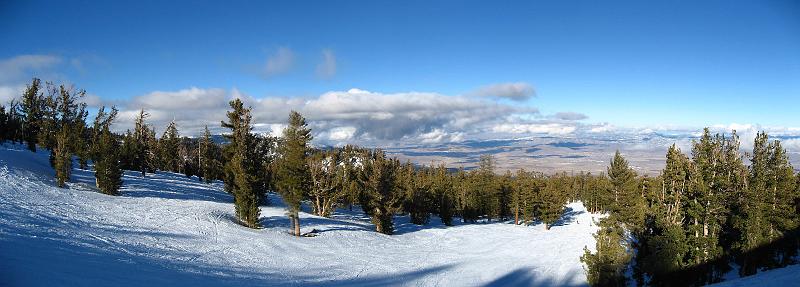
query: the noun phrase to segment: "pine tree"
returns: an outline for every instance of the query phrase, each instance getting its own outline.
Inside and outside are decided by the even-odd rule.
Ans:
[[[629,242],[625,239],[625,231],[612,217],[601,220],[600,229],[595,236],[596,242],[596,251],[593,255],[587,248],[584,248],[584,254],[581,258],[581,262],[586,264],[587,281],[592,286],[626,286],[625,270],[631,258]]]
[[[24,117],[23,132],[28,149],[34,152],[36,151],[36,145],[42,119],[43,97],[40,93],[41,84],[39,78],[33,78],[32,83],[28,85],[22,96],[22,101],[20,107],[20,111]]]
[[[79,144],[84,142],[79,135],[85,126],[85,119],[87,115],[85,103],[80,103],[76,102],[85,95],[85,90],[76,91],[72,88],[68,88],[63,85],[59,86],[59,92],[57,109],[59,117],[57,121],[59,132],[56,138],[56,146],[51,152],[51,156],[56,173],[56,179],[58,187],[64,187],[65,182],[69,181],[71,173],[72,163],[72,155],[81,152],[80,149],[85,148]]]
[[[162,170],[174,172],[179,172],[178,167],[179,163],[178,152],[180,142],[180,138],[175,121],[171,121],[165,130],[158,142],[158,158],[159,156],[158,167]]]
[[[442,223],[447,226],[452,226],[452,222],[455,210],[455,199],[453,195],[454,191],[451,176],[448,174],[447,169],[444,165],[440,165],[432,171],[433,183],[432,187],[436,198],[436,209]]]
[[[123,172],[121,168],[119,157],[119,150],[117,140],[114,135],[110,132],[109,127],[111,121],[106,121],[106,124],[102,125],[100,135],[96,149],[98,156],[95,165],[95,169],[96,185],[102,193],[110,195],[119,195],[119,190],[122,184],[122,176]],[[113,120],[113,117],[109,119]]]
[[[127,155],[127,169],[139,171],[143,178],[149,170],[148,165],[149,143],[150,132],[148,126],[145,121],[150,115],[142,108],[135,119],[134,130],[126,136],[124,144],[124,149]]]
[[[0,144],[4,143],[6,140],[10,139],[11,133],[10,134],[11,127],[9,123],[9,115],[6,111],[6,107],[2,105],[0,105]]]
[[[218,146],[212,141],[210,131],[206,125],[203,137],[199,145],[199,151],[200,155],[199,164],[203,179],[206,183],[210,183],[215,179],[220,178],[221,168],[221,164],[219,160],[220,152]]]
[[[408,160],[404,165],[400,166],[397,172],[396,186],[404,195],[403,210],[409,214],[411,223],[419,225],[423,225],[428,223],[430,218],[430,210],[431,200],[428,192],[430,187],[424,173],[418,172]]]
[[[786,235],[791,231],[798,228],[798,213],[795,208],[795,203],[798,197],[794,175],[794,169],[790,163],[786,152],[778,140],[774,140],[769,146],[770,154],[768,167],[769,181],[767,192],[766,220],[769,225],[768,237],[770,241],[774,241]],[[797,254],[797,246],[781,246],[772,252],[768,258],[773,259],[764,266],[770,268],[779,267],[783,267],[792,263],[792,257]]]
[[[231,174],[231,178],[226,179],[225,183],[229,190],[233,193],[235,201],[235,209],[237,217],[242,224],[251,228],[255,228],[259,227],[259,221],[260,211],[259,207],[260,199],[254,188],[255,176],[255,171],[251,160],[249,160],[249,152],[252,151],[252,142],[250,132],[252,130],[251,121],[251,110],[248,108],[244,108],[243,103],[238,99],[228,102],[232,110],[227,112],[228,122],[222,122],[222,127],[231,129],[231,135],[225,136],[231,141],[230,146],[232,152],[232,156],[226,164],[228,170]]]
[[[41,118],[37,140],[38,144],[51,152],[56,145],[56,136],[59,131],[58,114],[58,103],[56,99],[59,92],[58,88],[49,83],[48,84],[48,96],[44,98],[44,103],[41,110],[42,117]],[[54,158],[53,159],[51,156],[50,161],[52,167]]]
[[[532,179],[532,175],[523,169],[517,171],[512,192],[510,199],[510,205],[511,211],[514,217],[514,224],[517,225],[521,224],[525,215],[525,208],[528,203],[528,200],[532,191],[533,193]]]
[[[669,149],[666,156],[666,165],[660,177],[650,181],[653,188],[648,195],[649,207],[646,214],[643,229],[636,233],[638,243],[636,271],[638,283],[643,284],[642,273],[650,276],[650,284],[657,285],[669,284],[673,279],[669,274],[687,266],[684,259],[688,251],[688,247],[682,221],[685,216],[683,207],[686,193],[689,187],[689,175],[690,163],[687,157],[673,144]]]
[[[160,167],[161,161],[159,154],[159,144],[154,127],[150,126],[151,129],[145,130],[145,134],[144,141],[146,149],[145,158],[145,168],[147,172],[153,173],[157,171]]]
[[[58,187],[65,187],[65,183],[69,181],[71,173],[72,163],[71,155],[68,148],[69,142],[69,131],[67,128],[63,128],[56,138],[56,146],[51,153],[51,156],[54,160],[54,167],[56,174],[55,176]]]
[[[289,123],[283,132],[283,144],[281,150],[281,157],[277,165],[277,179],[276,186],[284,201],[287,205],[287,211],[293,226],[293,232],[295,236],[300,236],[300,221],[299,214],[301,203],[306,193],[309,189],[310,181],[310,174],[307,162],[308,144],[312,139],[311,131],[307,126],[305,119],[299,113],[292,111],[289,116]]]
[[[560,218],[563,213],[566,198],[563,193],[566,180],[566,176],[563,174],[558,174],[548,179],[544,188],[538,194],[537,204],[538,218],[540,220],[545,224],[545,229],[549,230],[556,221]]]
[[[621,222],[626,224],[626,227],[632,230],[640,227],[644,219],[644,199],[640,192],[636,189],[636,173],[628,165],[628,163],[617,150],[607,170],[611,185],[614,198],[612,208],[612,212],[618,216]]]
[[[336,205],[346,194],[346,189],[344,188],[346,176],[346,168],[343,162],[339,151],[321,151],[314,154],[308,158],[309,173],[311,181],[309,194],[315,214],[319,216],[330,217]]]
[[[393,219],[394,213],[401,207],[404,195],[395,185],[396,175],[400,163],[395,159],[387,159],[383,151],[377,150],[372,153],[370,158],[365,164],[365,172],[366,176],[365,189],[360,198],[361,206],[365,213],[371,217],[372,221],[376,226],[376,231],[385,234],[393,234],[394,230]]]
[[[475,183],[474,187],[477,194],[477,198],[479,209],[479,214],[484,214],[489,222],[491,219],[499,217],[500,207],[499,197],[497,194],[499,190],[499,186],[494,173],[495,159],[492,155],[485,154],[480,156],[479,165],[475,175]]]

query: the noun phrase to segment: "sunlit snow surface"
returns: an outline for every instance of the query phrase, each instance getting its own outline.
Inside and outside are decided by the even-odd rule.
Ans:
[[[65,189],[55,188],[45,152],[32,153],[18,146],[0,146],[0,286],[244,286],[293,285],[383,286],[387,285],[422,286],[502,286],[515,285],[576,286],[585,285],[586,277],[579,259],[585,246],[594,249],[593,234],[597,227],[580,202],[568,205],[568,213],[548,232],[543,225],[521,226],[505,223],[458,224],[452,227],[444,227],[435,216],[429,225],[417,226],[409,223],[407,217],[396,217],[397,235],[379,235],[357,207],[352,211],[339,209],[332,220],[302,213],[303,231],[318,230],[318,237],[296,238],[287,235],[288,221],[279,198],[271,194],[272,205],[262,208],[262,229],[252,230],[233,223],[232,197],[222,191],[222,184],[204,185],[196,179],[169,173],[148,174],[143,180],[137,173],[126,172],[122,196],[116,197],[100,194],[93,189],[93,173],[74,169],[73,182]]]

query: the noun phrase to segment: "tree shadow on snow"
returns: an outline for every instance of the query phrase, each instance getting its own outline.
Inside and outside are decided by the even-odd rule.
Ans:
[[[541,286],[588,286],[584,284],[573,284],[569,282],[575,282],[578,275],[576,272],[572,272],[563,280],[557,280],[554,278],[546,278],[535,272],[530,268],[519,268],[510,272],[505,275],[483,285],[488,287],[501,286],[532,286],[536,287]]]
[[[123,196],[132,197],[145,197],[169,199],[207,201],[222,203],[230,203],[234,201],[231,195],[219,190],[218,183],[207,184],[198,180],[197,177],[188,178],[182,174],[167,172],[146,173],[146,177],[142,177],[141,173],[132,171],[125,171],[122,178],[123,182],[120,192]],[[92,188],[95,186],[95,177],[93,171],[78,169],[76,168],[72,170],[71,182],[84,184]]]
[[[320,217],[301,217],[301,228],[306,229],[313,225],[317,233],[321,233],[333,231],[373,231],[370,226],[328,218]],[[262,217],[259,222],[263,228],[289,228],[291,224],[287,216],[270,216],[268,217]]]
[[[569,207],[566,207],[563,214],[562,215],[558,220],[551,225],[551,227],[568,225],[576,220],[579,215],[586,213],[586,211],[576,211]]]

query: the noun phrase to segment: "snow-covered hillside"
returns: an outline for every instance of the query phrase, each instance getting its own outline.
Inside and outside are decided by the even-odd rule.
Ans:
[[[565,286],[585,285],[586,278],[579,259],[585,245],[593,249],[596,224],[580,203],[573,203],[559,223],[547,232],[542,225],[526,227],[506,223],[468,224],[446,227],[433,218],[428,226],[417,226],[409,223],[407,217],[396,217],[397,235],[388,236],[374,232],[373,227],[357,208],[353,211],[339,210],[332,219],[318,217],[305,213],[301,214],[304,232],[316,228],[319,236],[311,238],[295,238],[287,234],[288,221],[278,197],[271,195],[272,206],[262,208],[262,229],[254,230],[234,224],[232,198],[222,190],[221,184],[206,185],[182,175],[166,173],[150,174],[144,179],[135,173],[125,172],[122,196],[116,197],[100,194],[93,189],[93,173],[75,169],[68,189],[55,188],[45,152],[32,153],[20,147],[0,146],[0,286],[171,286],[334,285],[497,286],[520,285]]]
[[[711,286],[716,287],[739,287],[750,286],[773,287],[780,287],[797,286],[800,282],[800,265],[793,265],[788,267],[760,272],[751,276],[728,280]]]

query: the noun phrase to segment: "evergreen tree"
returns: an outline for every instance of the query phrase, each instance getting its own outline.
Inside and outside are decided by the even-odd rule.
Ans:
[[[179,164],[178,151],[180,142],[180,138],[175,121],[171,121],[165,130],[158,142],[158,150],[159,156],[158,165],[159,169],[174,172],[179,172],[178,166]]]
[[[769,146],[770,153],[768,174],[769,174],[769,183],[766,199],[768,202],[766,213],[766,220],[769,225],[768,237],[770,241],[774,241],[786,235],[791,231],[798,228],[798,214],[795,208],[795,203],[798,197],[794,175],[794,169],[790,163],[786,152],[778,140],[774,140]],[[768,258],[773,259],[767,263],[767,268],[783,267],[794,262],[791,258],[797,255],[797,246],[790,246],[781,246],[769,254]]]
[[[58,112],[58,103],[56,98],[59,93],[58,88],[48,82],[48,96],[44,98],[44,103],[41,111],[42,117],[40,123],[37,143],[51,152],[56,145],[56,136],[59,131]],[[54,164],[52,156],[50,159],[51,166]]]
[[[6,111],[6,107],[2,105],[0,105],[0,144],[4,143],[5,141],[10,139],[11,134],[10,129],[11,131],[11,125],[10,127],[9,120],[10,116],[9,115]]]
[[[324,217],[330,217],[336,205],[346,194],[346,189],[344,188],[346,177],[346,168],[338,151],[321,151],[314,154],[308,158],[308,164],[310,173],[311,185],[309,190],[309,194],[315,214]]]
[[[510,197],[510,207],[514,217],[514,224],[517,225],[521,224],[524,219],[526,206],[528,205],[531,198],[531,193],[534,191],[532,174],[522,169],[517,171],[511,196]]]
[[[65,187],[65,183],[69,181],[71,173],[72,163],[71,155],[68,148],[69,142],[69,132],[67,128],[62,128],[56,139],[56,147],[51,151],[51,156],[54,160],[54,165],[56,182],[58,187]]]
[[[684,259],[688,250],[685,233],[682,223],[684,216],[683,202],[685,194],[689,186],[689,159],[673,144],[669,149],[666,156],[666,165],[660,177],[651,181],[651,192],[647,195],[649,206],[645,217],[644,228],[636,234],[638,242],[636,272],[639,285],[644,284],[642,275],[647,274],[650,278],[649,284],[658,285],[671,283],[670,273],[686,267]]]
[[[393,216],[396,211],[401,208],[404,194],[395,187],[396,173],[400,164],[396,159],[387,159],[383,151],[377,150],[372,153],[370,158],[365,164],[365,172],[366,176],[365,189],[360,198],[361,206],[365,213],[371,217],[372,221],[376,226],[376,231],[385,234],[393,234],[394,230],[393,220]]]
[[[455,199],[453,195],[454,191],[451,176],[449,176],[445,165],[441,165],[432,170],[433,183],[432,186],[436,200],[436,209],[442,223],[447,226],[451,226],[455,210]]]
[[[59,88],[59,96],[57,102],[57,108],[59,117],[57,121],[59,132],[56,138],[56,146],[51,152],[51,156],[56,173],[56,179],[58,187],[64,187],[64,183],[70,180],[72,164],[72,155],[80,152],[84,147],[79,144],[83,142],[80,135],[85,127],[85,119],[87,115],[85,103],[78,104],[78,100],[86,94],[83,90],[78,91],[61,85]]]
[[[122,184],[122,176],[123,172],[121,168],[119,157],[119,146],[115,137],[109,130],[109,126],[114,117],[112,116],[106,121],[100,120],[105,123],[101,126],[101,130],[96,148],[97,155],[97,159],[95,163],[95,169],[96,185],[102,193],[110,195],[119,195],[119,190]],[[111,111],[116,111],[113,107]]]
[[[203,137],[200,142],[199,147],[199,155],[200,153],[199,166],[203,179],[206,183],[210,183],[215,179],[220,178],[221,168],[221,164],[219,158],[221,155],[218,146],[212,141],[210,131],[206,125]]]
[[[289,116],[289,124],[283,132],[283,143],[281,151],[281,157],[277,165],[277,179],[276,186],[284,201],[287,205],[287,211],[293,226],[293,232],[295,236],[300,236],[300,223],[299,214],[301,203],[310,184],[310,174],[307,162],[308,143],[312,140],[311,131],[307,126],[305,119],[298,112],[292,111]]]
[[[479,209],[479,214],[484,214],[489,222],[491,219],[499,217],[500,211],[500,202],[498,194],[499,186],[494,172],[495,160],[492,155],[485,154],[480,156],[479,166],[475,174],[474,182],[474,186]]]
[[[628,166],[628,162],[622,156],[618,150],[607,169],[614,198],[612,208],[612,212],[617,215],[622,223],[626,224],[626,227],[632,230],[640,227],[644,219],[644,199],[640,192],[638,192],[636,184],[636,173]]]
[[[566,198],[563,193],[564,187],[567,180],[566,176],[563,173],[552,177],[547,180],[544,188],[538,194],[538,200],[536,200],[538,215],[538,219],[542,221],[545,225],[545,229],[549,230],[554,223],[560,218],[563,213]]]
[[[43,97],[40,92],[41,84],[39,78],[33,78],[32,83],[28,85],[22,96],[22,101],[20,107],[20,111],[24,117],[23,129],[24,139],[27,144],[28,149],[34,152],[36,151],[36,145],[42,119]]]
[[[251,228],[255,228],[259,227],[258,221],[260,213],[259,204],[261,200],[254,187],[255,177],[255,173],[254,166],[249,158],[253,143],[250,134],[252,129],[251,122],[251,110],[248,108],[244,108],[243,103],[238,99],[229,102],[232,111],[227,112],[228,122],[222,122],[222,127],[231,129],[231,134],[226,136],[230,141],[230,145],[232,156],[226,164],[228,170],[231,174],[231,178],[226,179],[225,183],[229,190],[233,193],[235,201],[235,209],[237,217],[242,224]]]
[[[600,229],[595,236],[596,242],[596,251],[593,255],[587,248],[584,248],[584,254],[581,258],[581,262],[586,264],[587,281],[592,286],[626,286],[625,270],[631,258],[629,242],[625,239],[625,231],[612,217],[601,220]]]
[[[112,107],[110,112],[105,112],[105,107],[101,107],[98,111],[92,126],[91,131],[92,129],[91,143],[91,147],[89,152],[89,156],[92,161],[97,162],[100,158],[102,156],[102,152],[100,151],[101,145],[100,143],[103,132],[103,127],[110,126],[116,117],[118,113],[117,107]],[[119,150],[117,154],[122,154]]]
[[[409,214],[411,223],[419,225],[428,224],[430,217],[430,210],[431,200],[429,196],[429,183],[422,172],[418,172],[410,162],[407,162],[403,165],[398,167],[396,179],[396,186],[400,192],[404,194],[403,210]]]
[[[150,131],[148,126],[145,121],[150,115],[143,109],[141,109],[134,122],[134,130],[126,135],[123,148],[126,154],[127,169],[139,171],[143,177],[145,176],[147,171],[149,171],[148,165],[149,143]]]

